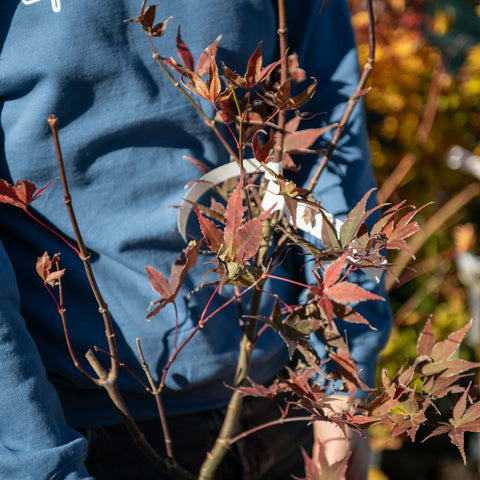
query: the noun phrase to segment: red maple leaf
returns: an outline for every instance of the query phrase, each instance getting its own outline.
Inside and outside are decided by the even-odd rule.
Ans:
[[[182,65],[172,59],[165,58],[161,58],[163,62],[175,70],[182,75],[185,75],[186,70],[194,73],[200,78],[209,72],[211,61],[216,55],[218,43],[221,38],[220,34],[213,43],[205,48],[199,57],[196,69],[193,55],[181,37],[180,28],[179,26],[177,33],[176,45],[178,54],[184,65]]]
[[[479,367],[480,363],[467,361],[462,359],[452,358],[458,349],[463,338],[471,326],[471,321],[460,330],[449,335],[447,339],[436,343],[429,318],[423,331],[420,335],[417,344],[417,357],[416,366],[423,376],[435,376],[435,378],[447,378],[458,375],[468,370]]]
[[[262,69],[262,60],[261,48],[262,42],[260,42],[248,62],[246,72],[244,76],[242,76],[231,70],[226,65],[222,64],[225,76],[233,86],[250,90],[265,79],[281,62],[281,60],[272,63]]]
[[[331,328],[333,312],[337,305],[343,305],[370,300],[380,300],[385,301],[383,297],[370,292],[355,284],[347,281],[339,281],[345,266],[347,263],[348,251],[342,257],[331,263],[325,271],[323,280],[315,271],[314,274],[318,283],[316,286],[311,287],[311,292],[319,299],[319,304],[323,310],[327,318],[329,325]],[[369,324],[367,320],[357,314],[344,319],[361,323]]]
[[[297,171],[299,169],[293,161],[291,155],[300,154],[314,154],[319,151],[310,149],[317,139],[325,133],[336,126],[335,124],[320,128],[314,128],[298,130],[298,128],[302,119],[300,116],[296,116],[285,125],[285,135],[283,145],[283,151],[282,162],[285,169]],[[280,136],[279,136],[278,132],[275,137],[277,141]]]
[[[15,185],[13,185],[2,179],[0,179],[0,203],[10,204],[20,208],[26,210],[30,203],[39,198],[44,190],[50,185],[53,180],[39,190],[37,192],[35,184],[24,180],[17,181]]]
[[[170,281],[160,272],[150,266],[146,266],[146,271],[151,287],[162,296],[157,300],[152,304],[158,304],[153,311],[148,314],[147,319],[149,319],[158,313],[163,307],[169,303],[173,303],[188,272],[196,263],[200,247],[202,242],[191,242],[183,251],[172,267],[170,275]]]
[[[466,465],[466,458],[464,448],[464,434],[467,432],[480,432],[480,402],[473,403],[467,409],[467,402],[469,395],[470,387],[468,387],[455,405],[453,412],[453,416],[448,423],[443,422],[428,436],[424,440],[441,434],[448,433],[449,436],[453,444],[456,445],[462,456],[464,462]]]

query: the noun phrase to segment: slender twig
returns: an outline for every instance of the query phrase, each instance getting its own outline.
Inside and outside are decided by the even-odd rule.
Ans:
[[[214,132],[231,157],[238,162],[238,156],[231,147],[216,126],[214,119],[210,119],[207,115],[193,99],[184,88],[182,88],[181,84],[177,81],[174,78],[164,65],[158,53],[154,48],[153,58],[159,65],[168,78],[173,84],[191,104],[200,115],[205,121],[209,127],[211,127]]]
[[[278,0],[277,6],[278,12],[278,24],[279,24],[277,32],[279,40],[279,53],[281,62],[280,67],[280,85],[285,84],[289,77],[288,70],[287,52],[288,46],[288,36],[287,38],[288,30],[286,20],[285,4],[284,0]],[[277,124],[279,132],[278,139],[275,146],[275,150],[274,163],[282,163],[285,134],[286,116],[286,110],[280,110],[278,114]]]
[[[58,120],[53,114],[48,117],[48,123],[52,131],[54,140],[64,193],[64,202],[67,207],[79,250],[81,259],[84,265],[87,277],[103,318],[111,359],[111,365],[108,373],[103,367],[91,349],[86,354],[86,358],[98,376],[96,383],[101,385],[106,391],[119,412],[123,422],[128,430],[134,442],[150,462],[161,471],[172,476],[178,480],[195,480],[195,476],[170,460],[164,458],[158,454],[146,439],[133,418],[124,401],[116,383],[119,365],[117,351],[112,324],[107,305],[103,299],[91,267],[88,253],[76,220],[68,187],[62,154],[58,137]]]
[[[245,431],[238,435],[230,439],[229,444],[230,446],[239,441],[256,432],[273,426],[280,425],[287,423],[297,422],[300,421],[305,422],[309,422],[313,419],[311,415],[310,416],[288,417],[289,418],[282,417],[276,420],[271,421],[257,426],[249,430]]]
[[[62,281],[61,276],[58,280],[58,286],[59,300],[57,304],[57,308],[62,321],[63,330],[68,350],[71,358],[74,365],[82,374],[96,385],[100,385],[99,379],[95,378],[85,371],[78,360],[72,345],[67,325],[63,300],[63,294]],[[55,301],[56,300],[53,294],[45,283],[46,288],[48,289]],[[58,261],[57,260],[56,265],[57,271],[59,268]]]
[[[62,240],[68,246],[77,253],[77,255],[81,256],[80,252],[77,247],[76,247],[71,243],[63,236],[58,232],[45,223],[43,222],[33,214],[27,209],[24,210],[27,215],[28,215],[39,224],[44,228],[52,233]]]
[[[163,371],[162,377],[158,388],[159,392],[163,390],[166,376],[171,365],[176,358],[180,352],[189,342],[198,331],[201,330],[208,321],[215,316],[222,310],[227,307],[230,303],[238,301],[239,298],[251,290],[257,287],[257,286],[262,279],[260,278],[251,285],[243,290],[238,296],[234,295],[212,313],[198,322],[196,326],[189,335],[175,351],[169,359]]]
[[[229,442],[235,430],[243,404],[243,395],[236,389],[230,400],[221,430],[212,450],[208,453],[207,457],[200,470],[200,480],[209,480],[213,478],[214,474],[230,447]],[[257,322],[256,317],[259,311],[263,284],[266,279],[262,277],[257,289],[253,291],[250,303],[249,314],[245,324],[240,344],[240,352],[233,384],[236,387],[245,385],[249,371],[252,352],[257,338],[256,333]],[[281,85],[288,80],[287,47],[287,30],[285,16],[285,0],[278,0],[279,28],[278,28],[281,64]],[[262,240],[258,251],[256,263],[258,267],[266,268],[266,260],[270,243],[271,231],[271,226],[270,222],[265,222],[262,229]],[[279,136],[276,147],[274,162],[281,163],[283,155],[283,143],[285,135],[286,111],[280,111],[278,117],[278,124]]]
[[[86,355],[88,360],[101,380],[105,380],[103,385],[120,414],[122,419],[134,442],[150,462],[154,466],[159,470],[169,475],[178,480],[196,480],[195,476],[178,465],[170,459],[166,459],[159,455],[146,439],[136,423],[123,400],[116,384],[108,381],[108,373],[98,361],[90,349]]]
[[[115,381],[118,375],[118,356],[114,333],[111,319],[107,305],[102,296],[92,269],[90,261],[90,255],[87,250],[76,219],[68,186],[60,144],[58,136],[58,118],[54,115],[48,116],[48,123],[51,129],[54,141],[58,163],[64,194],[64,202],[67,208],[72,226],[80,253],[80,257],[84,265],[85,271],[91,288],[97,302],[99,311],[103,318],[105,326],[105,330],[111,358],[111,363],[108,378],[109,381]]]
[[[174,460],[174,456],[171,436],[169,431],[168,424],[163,405],[161,394],[150,372],[150,370],[146,361],[141,347],[139,337],[136,340],[137,347],[142,363],[142,368],[144,371],[150,385],[150,387],[154,395],[161,423],[165,445],[165,447],[167,454],[170,459]]]
[[[364,94],[366,85],[371,73],[374,69],[375,57],[375,21],[372,0],[367,0],[367,11],[369,22],[369,52],[367,60],[365,64],[359,81],[353,95],[349,98],[341,118],[330,143],[308,184],[308,190],[312,191],[315,187],[321,175],[332,155],[346,127],[356,105]]]
[[[251,205],[250,198],[248,194],[247,181],[246,175],[244,173],[244,155],[243,122],[243,115],[245,112],[242,113],[235,90],[234,86],[230,86],[231,90],[235,105],[236,105],[239,120],[238,125],[238,139],[237,143],[238,147],[238,162],[240,169],[242,173],[241,178],[243,181],[242,188],[245,193],[245,198],[246,202],[248,219],[251,220],[253,216]]]
[[[118,360],[119,366],[126,370],[132,377],[140,383],[147,392],[152,393],[153,393],[148,385],[127,365],[119,359]],[[94,346],[95,353],[96,352],[100,352],[108,356],[109,357],[111,356],[109,352],[97,346]]]

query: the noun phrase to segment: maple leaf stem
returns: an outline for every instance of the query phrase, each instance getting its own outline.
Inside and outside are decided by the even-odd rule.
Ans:
[[[225,118],[223,113],[220,111],[215,103],[211,103],[214,108],[216,112],[224,122],[225,125],[235,142],[237,149],[240,149],[240,145],[239,141],[235,135],[235,134],[229,124]],[[232,158],[238,158],[237,156],[236,156]],[[240,161],[239,159],[237,160]]]
[[[209,315],[203,318],[192,331],[188,337],[182,342],[169,359],[163,371],[159,386],[157,391],[162,391],[164,387],[165,381],[166,376],[171,365],[176,358],[180,352],[188,343],[193,337],[208,321],[233,302],[236,302],[242,296],[256,287],[261,280],[261,277],[251,285],[238,294],[231,297],[222,305]]]
[[[248,189],[246,177],[244,173],[243,156],[244,149],[243,138],[243,122],[242,113],[235,91],[234,87],[231,85],[230,87],[234,100],[239,118],[237,148],[238,146],[238,161],[240,169],[242,173],[241,178],[243,183],[242,188],[245,193],[246,204],[247,208],[247,216],[250,221],[253,217],[251,205],[250,198],[248,194]]]
[[[270,421],[252,428],[252,429],[245,431],[234,437],[228,442],[230,446],[239,441],[247,437],[248,436],[266,428],[287,423],[296,422],[300,421],[303,422],[308,422],[312,420],[312,416],[300,416],[298,417],[287,417],[289,418],[282,417],[276,420]]]
[[[364,65],[360,79],[354,92],[348,100],[339,122],[332,139],[324,155],[317,166],[315,171],[308,184],[307,189],[313,191],[322,173],[333,154],[339,140],[342,135],[355,107],[365,92],[364,90],[371,73],[373,71],[375,62],[375,21],[373,7],[373,0],[367,0],[367,8],[369,35],[369,50],[368,57]]]
[[[168,457],[173,460],[174,456],[172,442],[167,420],[164,409],[161,394],[152,376],[148,365],[145,359],[141,346],[139,337],[136,340],[137,349],[142,363],[142,368],[144,371],[155,399],[161,423],[166,452]]]
[[[205,322],[205,317],[208,309],[215,296],[219,290],[220,289],[220,285],[217,285],[217,286],[212,294],[209,299],[203,311],[199,321],[199,324],[203,326],[203,325]]]
[[[277,280],[284,281],[284,282],[293,284],[299,286],[303,288],[308,288],[310,287],[306,284],[299,282],[286,278],[280,277],[266,273],[263,273],[264,277]]]
[[[51,129],[54,141],[64,194],[64,202],[67,208],[72,226],[78,246],[80,254],[89,283],[98,305],[99,312],[101,313],[105,327],[105,332],[111,356],[111,363],[107,381],[114,383],[118,376],[118,358],[116,342],[111,319],[106,302],[104,300],[97,283],[90,262],[90,256],[87,250],[77,222],[68,186],[58,134],[58,118],[54,115],[48,116],[48,123]]]
[[[100,381],[89,374],[84,370],[77,358],[72,346],[66,321],[65,310],[63,302],[63,296],[62,281],[60,276],[58,282],[58,289],[59,299],[58,301],[46,282],[44,282],[44,285],[54,301],[61,319],[68,351],[74,365],[83,375],[95,384],[100,386]],[[59,268],[58,261],[55,263],[58,272]]]
[[[178,335],[179,320],[178,316],[178,312],[175,301],[172,301],[173,304],[175,312],[175,334],[174,343],[175,349],[177,349]]]
[[[248,125],[259,125],[260,129],[266,126],[273,128],[275,130],[279,130],[279,126],[277,124],[273,123],[272,124],[272,120],[280,111],[277,107],[273,112],[265,121],[261,122],[257,122],[253,121],[247,122]],[[247,140],[245,143],[247,146],[251,141],[255,134],[255,131]]]
[[[79,257],[81,257],[81,253],[80,253],[79,249],[69,242],[67,239],[54,229],[49,226],[43,222],[33,214],[26,208],[23,210],[34,220],[44,228],[52,233],[62,240],[63,242],[76,252]]]
[[[238,161],[238,156],[231,147],[216,126],[214,119],[210,119],[207,115],[201,108],[192,98],[185,89],[183,89],[179,82],[177,82],[171,74],[163,64],[161,60],[158,51],[154,48],[152,42],[152,46],[154,50],[153,57],[167,77],[172,83],[182,94],[186,98],[214,132],[231,157]],[[216,105],[212,104],[214,107],[216,110]],[[225,123],[229,129],[229,125],[225,122]]]

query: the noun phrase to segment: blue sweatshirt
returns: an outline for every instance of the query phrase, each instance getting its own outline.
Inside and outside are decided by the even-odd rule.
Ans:
[[[152,52],[143,30],[122,20],[138,16],[141,0],[106,0],[99,2],[64,0],[2,0],[0,11],[0,104],[1,120],[0,177],[12,182],[25,178],[40,187],[58,176],[53,144],[45,118],[53,112],[60,119],[60,135],[73,202],[98,282],[111,311],[121,361],[142,377],[135,339],[139,336],[147,362],[157,380],[174,349],[175,312],[171,304],[149,322],[145,320],[148,304],[158,298],[150,287],[143,267],[150,265],[167,275],[184,245],[176,226],[178,210],[186,183],[199,177],[198,168],[182,159],[185,155],[199,159],[213,169],[229,160],[221,144],[152,61]],[[61,252],[61,265],[67,269],[63,282],[67,321],[74,348],[80,360],[92,346],[107,349],[103,324],[78,257],[55,236],[38,226],[20,210],[3,204],[0,208],[0,387],[0,479],[5,480],[90,479],[83,466],[87,442],[72,429],[119,423],[119,416],[104,391],[90,383],[74,367],[69,357],[59,316],[35,269],[35,260],[45,252]],[[322,113],[303,126],[311,128],[337,121],[357,81],[357,60],[347,7],[342,0],[331,0],[320,15],[322,0],[287,1],[290,49],[298,53],[301,66],[319,81],[317,91],[307,111]],[[218,58],[240,73],[260,40],[265,64],[274,59],[277,45],[275,3],[265,0],[202,0],[201,8],[191,0],[164,1],[157,8],[158,21],[173,15],[164,37],[155,41],[161,56],[176,56],[175,36],[178,25],[195,58],[221,33]],[[231,307],[207,323],[180,354],[167,375],[164,402],[168,416],[226,405],[238,355],[239,332],[237,307]],[[358,107],[315,193],[329,212],[342,218],[374,183],[370,166],[362,109]],[[379,331],[346,324],[349,344],[367,383],[373,383],[376,357],[388,337],[390,315],[387,302],[368,302],[359,309]],[[198,285],[209,265],[201,257],[178,297],[178,343],[184,340],[195,326],[212,291],[207,289],[187,299],[187,293]],[[252,371],[257,382],[270,380],[288,359],[285,344],[273,331],[265,332],[253,354]],[[74,238],[57,179],[31,207],[36,215],[69,238]],[[132,376],[122,371],[118,383],[136,420],[156,418],[155,401]],[[267,286],[285,301],[296,304],[298,292],[282,283]],[[316,159],[303,159],[298,181],[305,182]],[[210,307],[211,312],[233,294],[227,286]],[[321,354],[323,345],[315,338],[311,339]],[[359,276],[365,287],[374,288]]]

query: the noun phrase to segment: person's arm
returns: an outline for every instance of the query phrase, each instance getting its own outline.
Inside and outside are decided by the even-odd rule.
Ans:
[[[44,367],[33,340],[28,331],[20,312],[18,291],[14,273],[4,249],[0,243],[0,377],[1,381],[0,398],[0,479],[5,480],[84,480],[93,478],[88,475],[83,463],[86,456],[87,446],[85,439],[66,425],[60,403],[53,387],[47,379]]]

